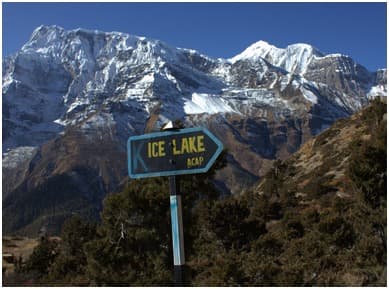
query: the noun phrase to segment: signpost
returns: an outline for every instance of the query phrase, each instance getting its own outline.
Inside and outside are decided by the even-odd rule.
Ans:
[[[144,178],[160,176],[169,176],[170,190],[170,199],[174,268],[174,278],[177,285],[183,284],[183,270],[185,262],[183,232],[181,196],[179,189],[179,184],[176,178],[177,175],[204,173],[208,171],[222,151],[223,147],[222,143],[211,133],[206,128],[193,128],[179,129],[130,137],[127,142],[128,158],[128,166],[129,176],[133,178]]]
[[[128,152],[128,164],[129,176],[133,178],[143,178],[159,176],[168,176],[188,174],[203,173],[207,172],[221,152],[224,147],[219,140],[205,128],[187,128],[177,130],[154,133],[130,137],[127,144]]]

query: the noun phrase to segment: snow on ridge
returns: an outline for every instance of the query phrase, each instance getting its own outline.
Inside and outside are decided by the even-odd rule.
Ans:
[[[317,104],[318,102],[317,96],[310,90],[306,89],[303,85],[301,88],[301,91],[305,99],[309,101],[314,104]]]
[[[381,97],[386,97],[387,95],[387,87],[384,85],[378,85],[370,88],[370,89],[367,93],[367,97],[370,99],[372,99],[378,96]]]
[[[49,47],[53,45],[53,43],[58,42],[58,37],[63,37],[66,33],[66,31],[61,27],[56,25],[48,26],[42,25],[38,27],[32,32],[30,39],[25,45],[24,44],[21,50],[24,51],[33,50],[38,48],[42,48]]]
[[[37,147],[29,146],[22,146],[16,148],[7,150],[7,152],[3,153],[2,156],[2,164],[3,168],[15,168],[22,162],[26,160],[31,158],[36,152],[38,149]]]
[[[279,48],[262,40],[251,45],[241,53],[229,59],[232,64],[240,60],[248,60],[257,61],[261,59],[264,59],[273,65],[282,68],[291,73],[304,74],[310,62],[313,57],[322,57],[324,54],[310,44],[298,43],[289,45],[285,48]]]
[[[259,41],[254,43],[247,48],[241,53],[227,60],[230,61],[228,62],[234,63],[240,60],[247,59],[257,59],[257,58],[266,56],[270,51],[274,50],[278,50],[279,48],[269,44],[268,42],[261,40]]]
[[[321,57],[325,55],[319,50],[315,47],[309,44],[305,43],[296,43],[294,44],[290,44],[284,49],[294,51],[292,50],[303,51],[307,51],[311,53],[312,55]]]
[[[333,54],[328,54],[321,57],[322,58],[352,58],[349,56],[344,54],[338,53],[331,53]]]
[[[215,59],[208,56],[194,49],[183,48],[177,47],[178,52],[179,51],[186,52],[192,55],[197,55],[207,60],[208,61],[214,62],[215,60]],[[217,61],[219,62],[223,62],[226,61],[222,58],[218,58]]]
[[[260,57],[265,58],[270,54],[270,56],[276,55],[281,56],[285,54],[295,54],[303,52],[308,52],[314,55],[320,56],[324,55],[318,49],[309,44],[303,43],[297,43],[289,45],[285,48],[279,48],[265,41],[261,40],[254,43],[247,48],[241,53],[229,59],[230,62],[233,63],[239,60],[245,59],[256,58]]]
[[[104,49],[108,45],[115,49],[110,53],[131,49],[141,48],[146,45],[148,53],[146,53],[149,58],[153,53],[162,55],[164,51],[168,51],[170,57],[175,49],[162,41],[144,37],[145,36],[138,36],[120,32],[106,32],[98,30],[91,30],[80,28],[70,30],[66,30],[60,26],[54,25],[49,26],[41,25],[33,31],[29,41],[22,47],[22,52],[29,52],[38,53],[42,55],[58,51],[62,51],[69,46],[71,48],[77,47],[77,50],[84,49],[87,42],[79,41],[84,37],[82,34],[91,35],[96,43],[91,44],[97,46],[92,50],[96,52]],[[61,57],[60,52],[55,55]],[[105,35],[107,38],[98,38]]]
[[[211,114],[222,113],[233,112],[237,112],[232,108],[219,96],[210,94],[202,93],[193,93],[191,99],[186,99],[184,106],[184,110],[186,114],[199,114],[204,113]]]

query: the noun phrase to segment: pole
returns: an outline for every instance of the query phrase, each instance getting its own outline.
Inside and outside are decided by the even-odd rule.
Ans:
[[[179,189],[179,184],[178,177],[174,176],[169,176],[170,190],[170,204],[171,214],[172,234],[173,248],[174,270],[174,281],[176,286],[182,285],[183,281],[185,259],[184,250],[183,224],[182,218],[182,214],[181,195]]]

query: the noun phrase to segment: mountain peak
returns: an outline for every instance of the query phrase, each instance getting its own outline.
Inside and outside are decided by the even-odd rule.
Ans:
[[[278,48],[272,45],[265,41],[261,40],[259,41],[254,43],[247,48],[241,53],[229,59],[232,63],[236,62],[240,60],[249,59],[257,60],[259,58],[263,58],[272,50],[277,50]]]
[[[309,63],[313,57],[322,57],[325,55],[311,45],[303,43],[298,43],[289,45],[285,48],[279,48],[265,41],[261,40],[251,45],[241,53],[229,59],[233,63],[242,60],[258,61],[260,59],[264,59],[273,65],[280,67],[286,70],[286,71],[298,74],[304,74]]]
[[[47,36],[48,35],[52,35],[58,33],[62,33],[66,31],[61,27],[56,25],[41,25],[38,27],[33,31],[29,42],[39,39],[41,37]]]
[[[34,50],[37,48],[41,47],[41,48],[50,46],[55,42],[56,42],[66,34],[66,30],[61,27],[56,25],[51,25],[49,26],[45,25],[41,25],[34,30],[31,36],[29,41],[22,47],[22,50],[27,50],[31,49]]]
[[[276,46],[272,45],[266,41],[262,40],[260,40],[256,42],[249,46],[248,48],[253,49],[269,48],[273,48]]]

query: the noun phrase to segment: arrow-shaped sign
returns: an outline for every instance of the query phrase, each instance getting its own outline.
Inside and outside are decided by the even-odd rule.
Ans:
[[[223,147],[222,143],[211,133],[207,129],[199,127],[200,128],[189,128],[130,137],[127,142],[128,156],[128,164],[129,176],[132,178],[142,178],[158,176],[167,176],[187,174],[204,173],[208,171],[222,151]]]

